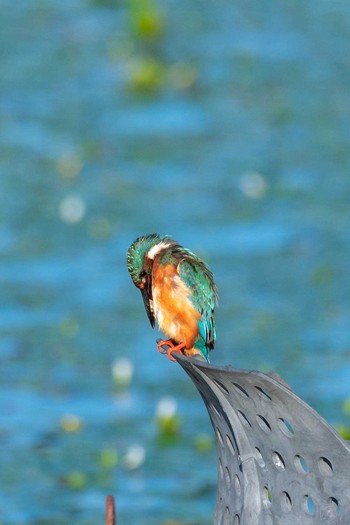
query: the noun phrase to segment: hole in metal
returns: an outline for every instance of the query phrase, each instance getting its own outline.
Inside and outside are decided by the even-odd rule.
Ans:
[[[246,399],[250,397],[248,393],[240,384],[233,382],[232,381],[233,387],[234,385],[236,391],[244,398],[246,398]]]
[[[255,457],[256,460],[258,464],[261,468],[264,468],[265,466],[265,462],[259,448],[257,447],[255,447],[256,452]]]
[[[240,517],[237,513],[234,518],[234,520],[233,525],[240,525]]]
[[[320,473],[324,476],[332,476],[333,474],[333,468],[332,464],[329,459],[328,459],[325,457],[320,457],[318,461],[318,466]]]
[[[215,378],[214,382],[224,393],[229,394],[229,390],[227,388],[223,383],[216,379]]]
[[[231,484],[231,475],[229,470],[228,467],[225,467],[225,481],[228,488],[230,488]]]
[[[272,399],[270,395],[262,388],[258,386],[253,387],[255,388],[261,398],[262,399],[266,401],[271,401]]]
[[[251,424],[246,415],[240,410],[238,410],[238,415],[243,425],[247,427],[251,427]]]
[[[307,463],[304,457],[300,455],[295,455],[294,459],[294,463],[297,471],[301,474],[306,474],[309,470],[309,468]]]
[[[223,479],[223,470],[221,458],[220,457],[218,461],[219,475],[220,479]]]
[[[229,435],[226,435],[226,440],[227,446],[232,455],[234,455],[236,454],[233,444]]]
[[[224,444],[222,434],[219,428],[217,427],[216,426],[216,431],[218,438],[219,441],[221,446],[224,447]]]
[[[221,418],[221,414],[218,408],[213,404],[211,405],[210,406],[212,410],[212,414],[213,413],[219,418]]]
[[[305,495],[303,498],[303,500],[302,505],[304,510],[307,514],[311,515],[315,513],[315,504],[311,496],[309,495]]]
[[[294,431],[293,427],[289,421],[288,419],[283,418],[279,418],[278,421],[278,425],[280,429],[284,435],[290,438],[294,436]]]
[[[241,483],[239,478],[237,474],[236,474],[234,478],[234,485],[236,494],[240,497],[241,493]]]
[[[222,521],[221,522],[222,525],[229,525],[230,523],[230,511],[229,507],[226,507],[225,510]]]
[[[285,491],[280,494],[280,502],[282,510],[287,513],[288,512],[290,512],[292,508],[292,503],[290,495],[286,492]]]
[[[262,497],[263,501],[262,502],[265,509],[267,509],[271,507],[272,501],[272,497],[270,489],[266,484],[263,488],[263,492]]]
[[[339,516],[341,512],[340,507],[340,505],[337,499],[333,497],[330,497],[328,500],[327,508],[329,517],[335,517]]]
[[[274,451],[272,455],[272,459],[275,466],[280,470],[284,470],[285,468],[285,463],[283,458],[278,452]]]
[[[267,434],[269,434],[271,431],[271,427],[267,420],[262,416],[261,415],[257,415],[257,421],[261,429]]]

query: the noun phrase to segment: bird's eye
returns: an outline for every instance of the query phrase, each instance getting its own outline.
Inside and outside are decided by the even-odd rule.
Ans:
[[[143,269],[140,273],[139,276],[141,278],[145,277],[147,274],[146,270]]]

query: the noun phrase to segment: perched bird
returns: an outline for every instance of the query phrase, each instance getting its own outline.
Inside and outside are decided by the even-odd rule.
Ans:
[[[174,360],[171,353],[179,352],[189,356],[197,355],[209,361],[208,353],[214,348],[216,336],[214,317],[214,309],[217,302],[217,291],[212,272],[202,260],[189,250],[179,244],[169,236],[160,236],[156,234],[149,234],[137,238],[128,249],[127,258],[127,267],[135,286],[140,289],[148,317],[153,329],[156,321],[159,327],[169,339],[158,341],[158,352],[167,353],[169,359]]]

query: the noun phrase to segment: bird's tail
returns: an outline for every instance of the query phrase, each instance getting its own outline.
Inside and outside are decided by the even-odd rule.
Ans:
[[[184,350],[185,354],[186,355],[190,357],[200,357],[209,363],[209,348],[206,346],[204,341],[200,338],[191,349],[186,349]]]

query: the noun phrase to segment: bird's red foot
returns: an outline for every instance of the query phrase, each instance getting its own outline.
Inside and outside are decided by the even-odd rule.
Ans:
[[[163,354],[167,353],[168,349],[170,348],[174,348],[175,346],[175,341],[174,341],[171,339],[166,340],[158,339],[157,340],[157,344],[158,352]]]
[[[176,361],[172,355],[173,353],[177,352],[181,354],[183,354],[182,350],[186,347],[185,343],[181,343],[176,346],[171,347],[167,350],[167,354],[168,358],[172,361]]]
[[[175,361],[175,360],[172,356],[173,351],[174,352],[183,353],[182,351],[185,347],[185,343],[178,344],[177,345],[173,339],[165,340],[163,340],[159,339],[158,341],[157,339],[158,352],[164,354],[166,353],[168,357],[171,361]],[[162,348],[165,347],[167,348]]]

